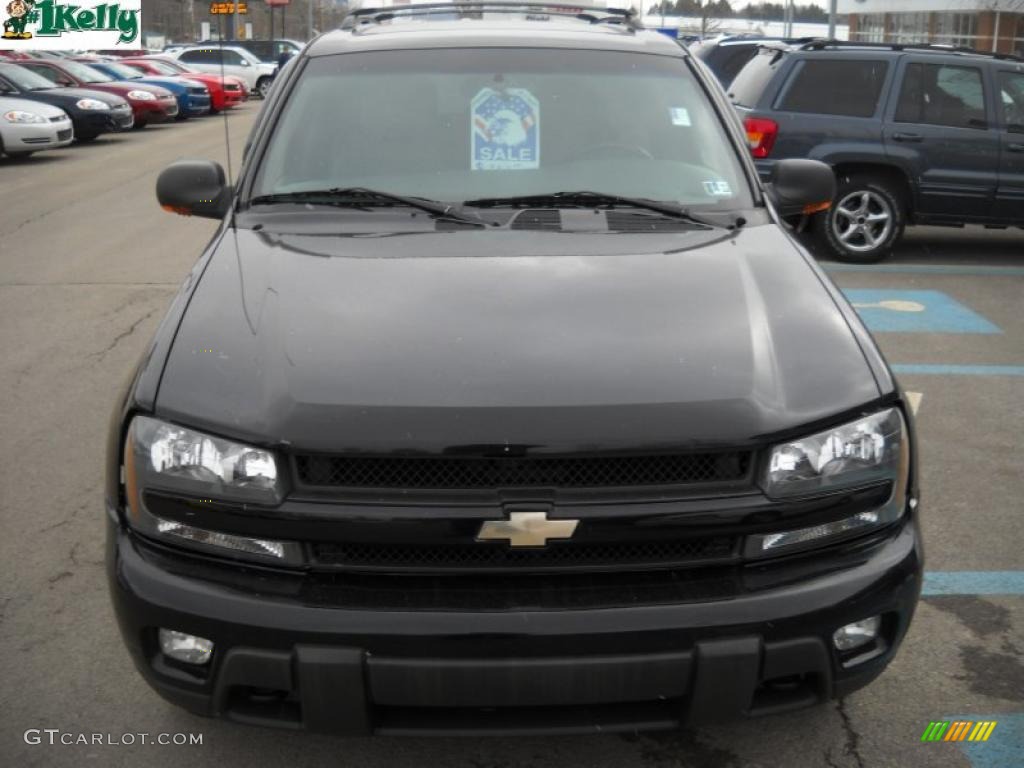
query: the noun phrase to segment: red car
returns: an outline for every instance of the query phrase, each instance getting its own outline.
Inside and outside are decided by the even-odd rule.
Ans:
[[[176,61],[155,57],[124,58],[118,62],[134,67],[149,75],[176,76],[198,81],[207,86],[211,99],[211,113],[230,108],[244,100],[245,95],[243,86],[234,77],[210,74],[196,71]]]
[[[158,123],[174,120],[179,110],[177,99],[171,91],[155,85],[115,80],[107,75],[85,64],[71,60],[53,60],[33,59],[28,61],[19,61],[20,65],[42,76],[58,86],[69,87],[81,87],[113,93],[127,100],[133,111],[135,128],[143,128],[148,122]]]

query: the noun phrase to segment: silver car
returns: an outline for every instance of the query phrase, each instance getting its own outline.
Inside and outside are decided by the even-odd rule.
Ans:
[[[5,154],[9,157],[24,157],[41,150],[63,147],[71,143],[74,138],[72,123],[68,115],[60,108],[31,100],[6,97],[0,97],[0,154]]]

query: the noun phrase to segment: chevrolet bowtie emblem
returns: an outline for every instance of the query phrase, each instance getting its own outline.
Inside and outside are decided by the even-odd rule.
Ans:
[[[579,520],[549,520],[546,513],[542,511],[531,511],[529,512],[511,512],[507,521],[487,521],[483,523],[477,537],[477,541],[505,540],[513,547],[534,547],[545,546],[549,539],[566,539],[572,536],[578,524]]]

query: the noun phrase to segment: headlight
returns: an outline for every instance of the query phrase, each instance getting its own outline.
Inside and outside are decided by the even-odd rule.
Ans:
[[[887,500],[879,502],[877,506],[839,519],[772,532],[747,536],[744,551],[749,558],[770,557],[822,546],[878,529],[901,519],[908,504],[906,493],[909,479],[909,440],[901,411],[893,408],[800,440],[778,445],[772,450],[763,483],[766,494],[776,499],[846,489],[888,481],[892,484]]]
[[[147,489],[161,489],[197,497],[276,505],[280,500],[276,462],[273,454],[263,449],[244,445],[144,416],[136,416],[130,428],[129,442],[134,448],[134,465],[140,485]]]
[[[893,408],[799,440],[776,446],[771,453],[764,481],[764,491],[771,498],[784,498],[830,491],[897,477],[905,460],[906,431],[901,412]]]
[[[156,99],[155,95],[150,92],[139,90],[133,90],[128,92],[127,96],[131,99],[145,101],[154,100]]]
[[[190,513],[188,522],[167,519],[151,512],[146,505],[148,492],[198,502],[222,501],[258,505],[277,505],[283,497],[275,457],[267,450],[234,442],[144,416],[136,416],[129,427],[124,455],[124,482],[131,526],[148,535],[174,542],[180,545],[223,555],[250,556],[294,565],[302,561],[302,547],[294,542],[261,539],[215,530],[205,523],[201,513]]]
[[[106,103],[95,99],[85,98],[76,102],[76,106],[82,110],[97,111],[108,111],[111,107]]]
[[[16,110],[7,112],[3,116],[4,120],[11,123],[31,124],[48,123],[47,119],[38,114]]]

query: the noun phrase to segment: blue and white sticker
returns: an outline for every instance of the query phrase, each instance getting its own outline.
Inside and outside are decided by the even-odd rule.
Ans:
[[[728,197],[732,195],[731,186],[728,181],[722,180],[706,180],[702,183],[707,195],[715,197]]]
[[[528,90],[517,88],[512,88],[500,91],[487,87],[478,92],[471,102],[471,170],[528,170],[540,168],[540,117],[539,102]]]

